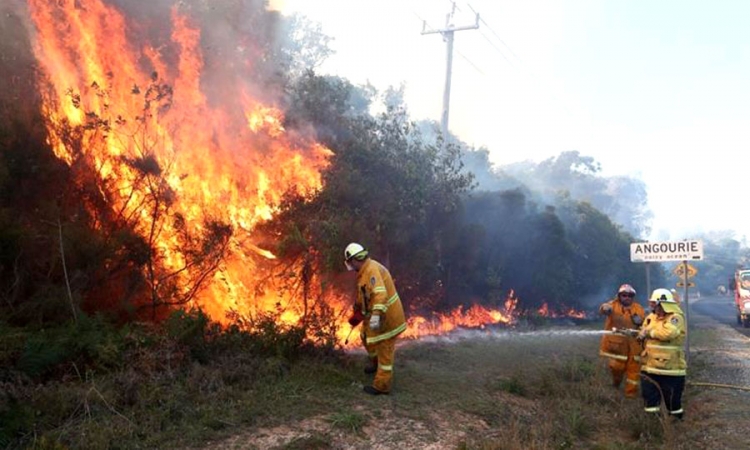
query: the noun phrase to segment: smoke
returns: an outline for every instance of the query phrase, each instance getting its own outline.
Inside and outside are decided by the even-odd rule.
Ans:
[[[283,71],[277,56],[280,45],[280,14],[268,10],[264,0],[242,0],[235,2],[205,2],[197,0],[160,0],[150,1],[108,0],[112,5],[125,14],[128,19],[129,41],[141,43],[145,35],[149,39],[146,44],[157,50],[168,62],[175,63],[180,49],[175,46],[171,39],[175,14],[187,16],[188,25],[200,31],[200,48],[203,64],[201,71],[201,89],[211,104],[236,105],[245,94],[277,106],[282,93]],[[154,68],[144,67],[148,71]]]
[[[582,155],[577,151],[567,151],[538,163],[527,161],[502,166],[500,170],[517,179],[541,196],[542,201],[559,206],[561,198],[568,196],[576,201],[587,202],[605,214],[614,222],[635,237],[647,236],[650,232],[650,225],[653,215],[648,205],[648,197],[646,187],[642,180],[628,176],[620,176],[606,177],[601,174],[601,165],[593,157]]]
[[[0,108],[2,108],[2,117],[27,118],[38,111],[39,97],[35,81],[36,77],[35,60],[31,47],[28,32],[28,13],[25,3],[20,0],[13,0],[0,4],[0,75]]]

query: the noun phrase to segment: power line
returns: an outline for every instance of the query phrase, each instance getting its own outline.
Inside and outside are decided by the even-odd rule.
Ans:
[[[476,64],[464,54],[458,50],[455,52],[460,56],[469,64],[480,74],[484,76],[486,75],[484,71]],[[430,30],[427,31],[435,31],[435,29],[424,19],[415,11],[411,9],[412,14]]]
[[[460,12],[462,12],[462,10],[458,4],[453,0],[447,0],[448,2]]]
[[[483,19],[485,18],[480,17],[480,22],[486,26],[490,31],[498,40],[519,62],[524,62],[513,51],[509,46],[490,25]],[[467,2],[467,6],[474,12],[475,12],[474,8],[469,4]]]
[[[487,75],[475,64],[466,56],[458,50],[455,50],[457,54],[463,58],[467,62],[480,74],[484,76],[485,75]]]
[[[451,12],[446,18],[446,23],[444,29],[426,31],[426,21],[423,25],[422,35],[429,34],[440,34],[445,42],[447,51],[446,65],[445,86],[443,96],[443,110],[441,116],[441,130],[444,137],[448,136],[448,125],[452,66],[454,39],[455,32],[475,29],[479,29],[479,14],[476,14],[476,19],[475,24],[459,26],[454,25],[452,21],[457,7],[455,1],[451,1]]]
[[[506,57],[500,48],[496,45],[488,38],[486,34],[485,34],[480,30],[479,32],[486,41],[502,56],[511,66],[515,67],[513,63]],[[480,21],[482,20],[481,18]]]
[[[561,100],[553,93],[549,89],[545,88],[539,78],[532,72],[515,52],[510,48],[493,28],[482,18],[477,14],[478,21],[488,28],[497,39],[500,42],[508,49],[513,56],[523,67],[523,72],[534,80],[543,91],[558,103],[567,114],[571,116],[573,115],[565,103]],[[504,59],[513,67],[518,70],[518,68],[507,58],[502,50],[495,44],[480,30],[481,34]],[[472,6],[468,2],[467,5],[475,14],[476,12]]]
[[[480,18],[480,20],[495,36],[519,62],[523,62],[504,41],[487,23],[484,19]]]
[[[431,25],[424,19],[413,9],[411,9],[412,14],[422,23],[426,26],[430,28],[431,31],[433,29]]]

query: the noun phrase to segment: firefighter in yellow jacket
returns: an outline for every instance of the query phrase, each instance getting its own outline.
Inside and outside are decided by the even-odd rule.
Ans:
[[[656,301],[655,316],[641,331],[638,336],[638,340],[645,343],[645,348],[642,354],[641,390],[645,405],[645,412],[658,413],[663,398],[666,407],[670,415],[681,420],[684,414],[682,403],[682,394],[684,389],[687,366],[685,357],[684,344],[686,333],[686,326],[681,308],[668,289],[655,289],[650,299]]]
[[[618,388],[625,377],[625,396],[631,398],[636,398],[638,394],[641,344],[634,337],[617,334],[608,334],[603,336],[600,345],[600,355],[609,359],[609,366],[612,377],[613,385]],[[645,314],[642,306],[634,301],[636,290],[627,284],[622,284],[618,290],[617,298],[602,304],[599,309],[599,313],[606,316],[604,329],[609,330],[616,329],[638,329],[642,325]]]
[[[364,386],[364,392],[372,395],[387,394],[391,391],[396,338],[407,328],[402,304],[389,271],[382,264],[368,257],[368,252],[361,244],[351,243],[346,248],[344,253],[347,270],[357,270],[357,297],[351,322],[355,327],[359,316],[363,318],[362,340],[373,364],[368,372],[375,372],[372,386]]]

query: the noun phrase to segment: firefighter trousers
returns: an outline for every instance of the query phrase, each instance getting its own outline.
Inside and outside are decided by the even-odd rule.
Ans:
[[[622,360],[613,358],[609,358],[609,368],[612,375],[613,385],[618,388],[622,382],[623,378],[625,378],[625,396],[631,398],[635,398],[637,397],[640,380],[640,363],[634,359],[634,356],[630,355],[626,360]]]
[[[653,374],[642,372],[641,377],[641,390],[644,401],[644,408],[646,412],[658,413],[663,399],[665,405],[670,415],[677,418],[682,419],[684,412],[682,405],[682,396],[685,384],[685,376],[661,375]]]
[[[393,368],[395,353],[395,347],[397,336],[386,340],[371,344],[365,343],[365,347],[371,359],[377,359],[377,368],[373,382],[373,387],[379,391],[384,392],[390,392],[392,386]]]

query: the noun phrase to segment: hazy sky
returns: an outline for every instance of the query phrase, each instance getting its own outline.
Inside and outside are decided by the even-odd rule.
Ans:
[[[455,33],[450,129],[469,144],[488,147],[493,163],[504,164],[526,159],[542,160],[570,149],[601,161],[605,175],[632,174],[644,180],[649,190],[649,203],[655,215],[653,239],[690,237],[698,230],[734,229],[740,236],[750,236],[743,199],[750,197],[750,1],[744,0],[474,0],[458,2],[454,25],[472,25],[475,9],[483,20],[479,29]],[[369,81],[379,88],[406,83],[406,99],[413,118],[440,119],[445,71],[445,44],[439,34],[421,35],[423,19],[433,29],[443,27],[452,2],[445,0],[280,0],[272,2],[286,13],[299,12],[322,24],[324,32],[335,38],[332,46],[336,52],[319,71],[340,75],[360,84]]]

